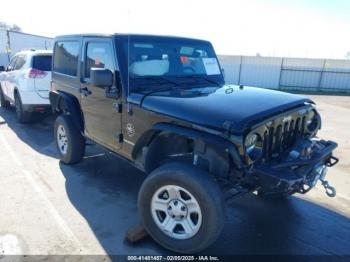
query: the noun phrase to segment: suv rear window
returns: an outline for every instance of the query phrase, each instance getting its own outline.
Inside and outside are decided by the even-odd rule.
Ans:
[[[79,49],[79,42],[75,41],[63,41],[61,42],[57,42],[55,46],[54,54],[54,58],[53,71],[64,74],[72,76],[77,76],[78,59]]]
[[[37,69],[43,71],[51,71],[51,68],[52,56],[48,55],[38,55],[33,57],[33,63],[32,67],[35,69]]]

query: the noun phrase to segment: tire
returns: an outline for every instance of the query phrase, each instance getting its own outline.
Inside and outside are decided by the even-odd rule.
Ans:
[[[6,100],[2,90],[1,84],[0,86],[0,106],[5,108],[9,108],[10,106],[10,102]]]
[[[31,120],[31,113],[24,110],[23,107],[21,99],[19,94],[17,92],[15,95],[15,107],[17,120],[21,123],[29,123]]]
[[[138,206],[139,212],[143,226],[153,239],[165,248],[179,253],[190,254],[196,253],[210,246],[219,236],[223,228],[224,222],[224,203],[220,189],[214,178],[206,172],[189,165],[181,163],[168,163],[156,169],[146,178],[141,187],[138,198]],[[175,222],[176,226],[171,228],[171,233],[165,231],[156,223],[159,221],[165,224],[177,212],[175,221],[184,217],[181,221],[185,221],[191,219],[194,230],[188,235],[184,235],[185,228],[176,224],[181,222]],[[187,210],[182,215],[173,208],[182,208],[184,203],[189,201],[198,203],[199,208],[197,214]],[[158,200],[165,195],[169,197],[162,201],[162,208],[168,212],[162,211],[155,211],[153,198]],[[179,189],[180,197],[176,198],[171,196],[170,190]],[[178,206],[174,207],[176,200],[178,200]],[[197,205],[193,205],[192,210],[196,210],[193,207]],[[163,215],[164,220],[160,221]],[[167,188],[163,193],[163,188]],[[172,206],[172,211],[168,206]],[[168,235],[176,233],[174,236]],[[197,225],[195,220],[197,216]],[[189,194],[191,195],[188,201]],[[181,233],[183,233],[180,239]]]
[[[68,115],[59,115],[56,119],[54,127],[54,136],[56,144],[60,157],[61,161],[66,164],[74,164],[80,162],[84,155],[85,151],[85,140],[79,129],[78,129],[73,121],[72,117]]]

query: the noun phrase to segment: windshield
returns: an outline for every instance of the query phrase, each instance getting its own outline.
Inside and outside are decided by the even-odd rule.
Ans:
[[[123,42],[123,50],[124,58],[127,70],[128,83],[131,91],[140,90],[152,91],[158,88],[163,89],[169,87],[188,88],[202,86],[218,86],[223,83],[223,79],[218,61],[212,45],[208,42],[204,41],[172,37],[140,36],[131,36],[125,38]]]

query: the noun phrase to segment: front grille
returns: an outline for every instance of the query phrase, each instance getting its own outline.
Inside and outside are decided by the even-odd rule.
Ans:
[[[263,159],[267,161],[273,158],[277,157],[283,152],[284,152],[292,147],[297,139],[303,137],[304,134],[306,117],[305,116],[299,117],[292,119],[288,121],[276,121],[276,124],[271,124],[265,131],[263,135]]]

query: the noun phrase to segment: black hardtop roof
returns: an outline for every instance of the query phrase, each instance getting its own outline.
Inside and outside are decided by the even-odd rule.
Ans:
[[[57,36],[56,35],[55,40],[62,39],[72,39],[76,38],[76,39],[84,37],[101,37],[101,38],[105,37],[109,38],[121,36],[121,37],[130,36],[140,37],[159,38],[174,38],[179,40],[181,39],[189,41],[198,41],[209,42],[209,41],[201,39],[190,38],[186,37],[175,36],[167,35],[161,35],[141,34],[122,34],[118,33],[112,34],[106,34],[90,33],[86,33],[84,34],[77,34],[63,35]]]

